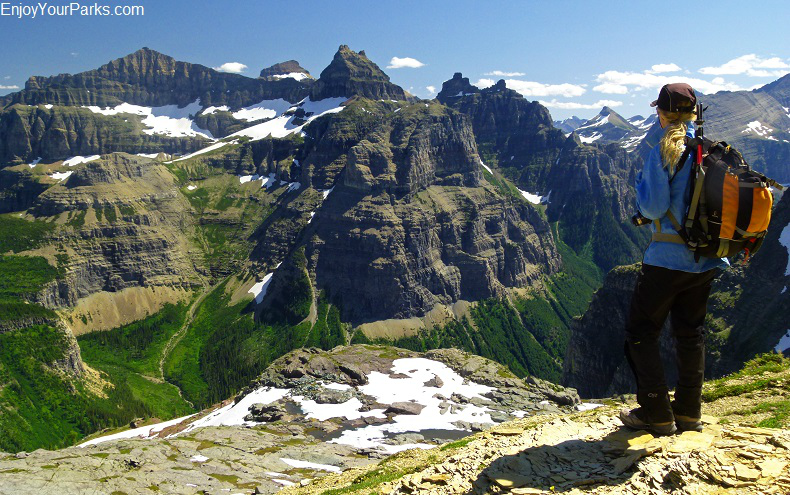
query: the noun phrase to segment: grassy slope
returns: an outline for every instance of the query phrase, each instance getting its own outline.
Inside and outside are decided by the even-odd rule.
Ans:
[[[319,297],[316,323],[312,326],[308,321],[300,322],[306,314],[294,320],[294,313],[288,312],[265,323],[253,321],[249,298],[234,305],[230,305],[230,295],[226,295],[227,280],[214,289],[202,302],[190,327],[165,360],[164,367],[165,378],[180,387],[185,397],[199,407],[209,405],[225,399],[236,393],[275,359],[296,348],[304,346],[315,346],[327,349],[346,343],[344,326],[340,320],[337,308],[329,304],[323,296]],[[308,294],[291,292],[292,308],[309,309]]]
[[[85,382],[54,370],[49,364],[63,358],[69,344],[66,334],[47,323],[31,325],[31,321],[57,321],[58,317],[52,310],[26,301],[47,283],[61,276],[63,272],[40,257],[0,255],[0,321],[10,330],[0,334],[0,450],[13,451],[64,447],[101,428],[119,426],[137,417],[170,417],[190,411],[173,386],[148,380],[142,375],[155,376],[154,364],[165,339],[183,320],[184,307],[172,307],[141,322],[101,334],[89,335],[84,338],[83,353],[87,363],[105,372],[105,377],[114,385],[103,390],[107,397],[97,397]],[[0,247],[5,251],[24,251],[38,247],[55,227],[51,224],[3,215],[0,219]]]
[[[187,311],[187,305],[183,303],[178,305],[168,304],[159,312],[143,320],[109,331],[92,333],[81,336],[78,340],[84,362],[90,366],[105,373],[109,380],[117,386],[128,387],[133,397],[146,405],[152,415],[164,420],[193,412],[191,408],[172,385],[161,382],[159,374],[159,359],[169,339],[182,327]]]

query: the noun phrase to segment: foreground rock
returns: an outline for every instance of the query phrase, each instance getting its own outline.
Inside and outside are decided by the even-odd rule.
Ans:
[[[446,444],[439,449],[405,452],[375,466],[351,470],[317,480],[306,488],[294,487],[282,492],[289,494],[312,494],[338,488],[342,493],[377,494],[495,494],[584,493],[609,494],[757,494],[790,493],[790,434],[787,417],[782,411],[790,401],[786,384],[790,376],[790,360],[772,353],[751,361],[737,374],[706,384],[703,393],[703,419],[703,432],[686,432],[658,438],[644,432],[628,430],[617,418],[618,409],[623,406],[634,407],[626,401],[609,401],[609,406],[571,415],[536,416],[501,424],[463,440]],[[779,427],[758,427],[754,425],[770,425]]]
[[[328,474],[368,465],[391,454],[410,449],[432,449],[441,444],[519,417],[572,412],[579,401],[576,392],[535,380],[523,381],[497,363],[453,349],[436,350],[424,354],[390,347],[360,346],[337,347],[331,351],[300,349],[280,358],[236,398],[194,416],[155,427],[143,426],[104,438],[94,438],[83,445],[53,452],[41,450],[22,456],[0,454],[0,494],[46,493],[51,488],[61,494],[94,492],[153,493],[273,493],[285,486],[304,484]]]

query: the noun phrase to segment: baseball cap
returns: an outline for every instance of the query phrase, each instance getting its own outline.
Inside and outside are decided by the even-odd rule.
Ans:
[[[659,93],[658,99],[652,102],[649,106],[656,107],[662,110],[672,112],[690,112],[694,110],[696,105],[696,96],[692,87],[685,83],[671,83],[663,86]]]

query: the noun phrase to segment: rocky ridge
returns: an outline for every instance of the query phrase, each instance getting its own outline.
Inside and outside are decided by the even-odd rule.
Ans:
[[[444,440],[453,439],[520,415],[549,414],[570,410],[579,401],[574,392],[535,380],[528,382],[520,381],[499,364],[456,350],[433,351],[423,354],[393,348],[369,346],[339,347],[329,352],[312,349],[299,350],[281,358],[234,400],[192,417],[161,424],[152,435],[150,426],[138,426],[115,440],[95,438],[81,446],[53,452],[39,451],[11,456],[0,454],[0,494],[11,488],[17,495],[56,486],[63,493],[78,493],[97,488],[139,493],[193,493],[198,490],[219,494],[229,489],[272,494],[284,486],[309,483],[315,477],[369,464],[396,451],[414,447],[426,448]],[[372,398],[366,393],[381,394],[387,391],[363,386],[382,380],[377,374],[389,375],[391,381],[423,379],[410,368],[428,366],[437,371],[430,380],[408,386],[414,401],[390,402]],[[376,447],[356,446],[342,440],[349,431],[396,426],[411,419],[415,429],[396,429]],[[464,410],[488,411],[480,424],[459,420],[453,430],[432,429],[433,415],[462,417]],[[291,392],[272,402],[256,403],[255,399],[273,391],[287,389]],[[350,419],[342,416],[351,414],[345,404],[357,404],[363,416]],[[243,422],[226,422],[248,411],[234,412],[234,407],[248,407],[249,413]],[[429,394],[443,395],[438,404],[421,403]],[[464,387],[478,387],[485,395],[471,394]]]
[[[437,451],[407,451],[375,466],[353,469],[315,481],[306,487],[290,487],[283,494],[317,494],[334,489],[349,493],[377,493],[486,494],[497,493],[530,494],[554,493],[641,494],[685,493],[700,494],[716,493],[763,494],[786,493],[790,488],[787,468],[790,464],[790,431],[782,426],[769,428],[753,426],[765,414],[755,413],[767,398],[773,395],[786,400],[787,360],[781,366],[765,372],[760,367],[754,372],[707,384],[703,393],[710,395],[703,409],[703,432],[682,432],[663,438],[625,428],[617,418],[617,407],[634,405],[629,402],[611,401],[607,406],[569,416],[540,416],[502,424],[461,441],[447,444]],[[741,394],[732,387],[737,383],[744,388],[767,380],[771,383],[756,394]],[[714,395],[721,390],[731,390],[722,397]]]
[[[594,262],[605,272],[616,265],[637,260],[646,236],[632,227],[629,221],[634,202],[633,181],[638,163],[625,150],[613,143],[607,145],[585,144],[572,132],[567,138],[560,129],[555,128],[548,110],[537,102],[530,102],[517,92],[507,88],[504,80],[482,90],[471,85],[468,80],[458,73],[447,82],[437,97],[440,102],[470,117],[480,156],[493,171],[512,181],[521,191],[535,194],[548,204],[546,214],[550,222],[559,222],[559,230],[564,242],[577,251],[586,245],[592,245]],[[595,240],[599,237],[607,237],[606,246]],[[607,234],[597,234],[599,228],[605,229]]]

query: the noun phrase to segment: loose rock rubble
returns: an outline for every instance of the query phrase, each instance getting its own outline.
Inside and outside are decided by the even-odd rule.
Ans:
[[[713,417],[704,417],[704,432],[688,432],[660,438],[623,427],[612,407],[578,414],[572,417],[532,418],[507,423],[477,435],[471,442],[443,458],[433,461],[429,456],[423,468],[377,487],[375,493],[384,494],[535,494],[546,493],[651,494],[674,493],[690,495],[720,493],[757,494],[790,494],[790,431],[786,430],[719,425]],[[324,479],[309,488],[288,490],[283,493],[321,493],[329,479]],[[352,493],[371,493],[367,490]]]

